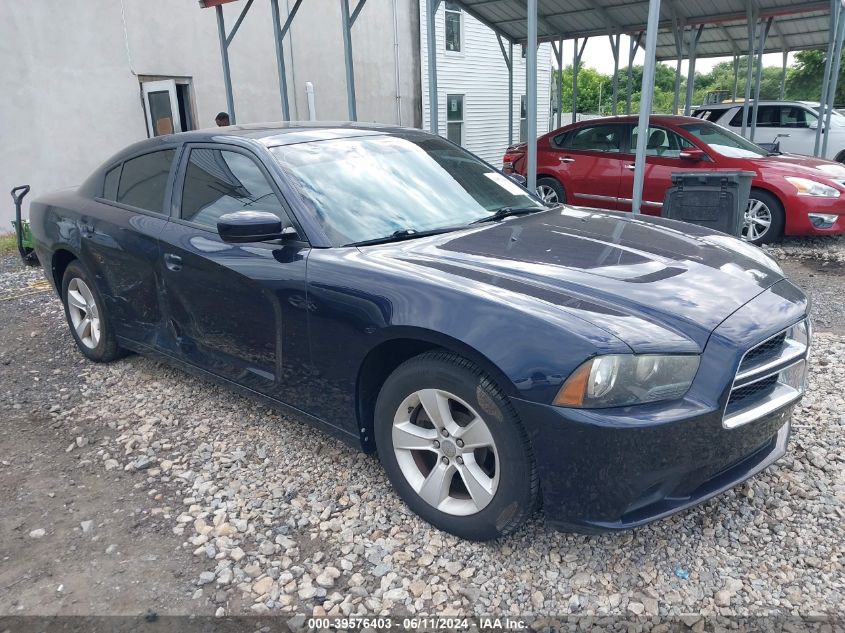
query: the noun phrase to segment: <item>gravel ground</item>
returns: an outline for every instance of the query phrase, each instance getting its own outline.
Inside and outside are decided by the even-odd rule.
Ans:
[[[133,356],[109,365],[93,365],[74,353],[57,298],[37,286],[41,275],[8,261],[0,263],[0,363],[3,378],[0,403],[7,419],[0,436],[4,453],[0,474],[3,514],[0,523],[0,613],[108,612],[116,573],[128,578],[120,608],[140,613],[148,608],[175,613],[484,614],[676,615],[725,616],[845,614],[845,564],[842,529],[845,512],[845,395],[845,337],[843,311],[845,241],[801,241],[768,249],[813,297],[819,321],[807,396],[795,412],[790,452],[780,462],[745,484],[697,508],[639,530],[615,535],[583,536],[546,531],[539,516],[510,538],[490,544],[470,544],[436,531],[410,513],[392,491],[376,459],[358,453],[326,435],[251,400],[142,357]],[[81,583],[56,591],[65,576],[93,555],[101,562],[100,585]],[[17,365],[24,348],[28,352],[22,368]]]

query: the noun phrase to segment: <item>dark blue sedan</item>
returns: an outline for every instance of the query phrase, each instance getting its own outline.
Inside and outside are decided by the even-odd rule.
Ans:
[[[95,362],[112,361],[128,351],[147,354],[253,394],[366,451],[376,451],[393,485],[411,509],[438,528],[479,541],[510,533],[543,505],[547,521],[556,527],[588,532],[635,527],[679,511],[730,488],[777,460],[785,452],[791,411],[804,390],[810,334],[807,299],[762,250],[727,236],[668,220],[544,205],[521,186],[449,141],[414,130],[373,126],[277,124],[175,134],[139,142],[112,157],[77,189],[45,196],[30,207],[35,250],[64,304],[71,333],[82,353]]]

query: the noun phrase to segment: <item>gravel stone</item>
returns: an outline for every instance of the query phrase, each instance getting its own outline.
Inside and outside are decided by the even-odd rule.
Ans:
[[[408,511],[392,490],[377,460],[255,401],[149,359],[134,355],[110,365],[79,361],[81,398],[48,414],[55,401],[44,402],[38,412],[60,437],[63,459],[86,460],[104,476],[125,478],[149,494],[150,507],[137,509],[140,529],[172,530],[203,571],[184,578],[206,614],[301,614],[300,627],[315,613],[353,614],[402,613],[422,614],[577,613],[579,618],[622,617],[635,622],[629,630],[652,631],[642,619],[655,614],[683,618],[686,626],[704,631],[704,614],[744,617],[821,613],[841,617],[845,596],[842,528],[845,511],[845,300],[845,239],[789,240],[766,249],[812,297],[816,329],[805,399],[793,410],[790,449],[782,459],[744,484],[697,507],[631,532],[590,537],[549,531],[538,516],[502,542],[481,545],[442,534]],[[0,294],[10,294],[36,278],[29,272],[0,274]],[[60,305],[45,294],[40,300],[55,326],[56,337],[68,338]],[[75,420],[93,420],[103,428],[102,434],[75,427]],[[97,532],[111,539],[104,517],[97,516]],[[223,604],[212,598],[210,589],[228,596]],[[29,531],[30,539],[44,537],[45,528]]]

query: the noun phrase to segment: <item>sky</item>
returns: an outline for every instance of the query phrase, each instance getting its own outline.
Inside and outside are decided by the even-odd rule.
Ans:
[[[582,58],[582,66],[589,67],[609,75],[613,73],[613,58],[608,37],[595,37],[588,40]],[[719,61],[732,61],[731,57],[723,58],[700,58],[696,60],[696,71],[700,73],[708,73]],[[630,37],[622,34],[620,48],[620,68],[626,68]],[[763,66],[782,67],[782,55],[778,53],[770,53],[763,56]],[[563,42],[563,66],[571,65],[573,56],[573,40]],[[635,59],[635,65],[642,65],[644,58],[644,51],[638,47]],[[688,65],[687,61],[683,61],[681,66],[682,74],[686,75]],[[788,63],[792,65],[794,55],[789,53]],[[665,62],[674,69],[675,61]]]

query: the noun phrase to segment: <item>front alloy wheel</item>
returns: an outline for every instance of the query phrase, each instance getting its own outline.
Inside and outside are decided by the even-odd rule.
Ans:
[[[748,242],[759,243],[765,241],[766,235],[770,229],[772,222],[772,212],[768,205],[762,200],[753,198],[749,198],[745,213],[742,235]]]
[[[499,482],[498,454],[493,436],[483,418],[470,406],[454,394],[438,389],[422,389],[411,394],[401,403],[394,417],[392,435],[394,452],[402,474],[413,490],[426,502],[442,512],[457,516],[467,516],[478,512],[490,503],[497,491]]]
[[[374,414],[374,434],[379,457],[394,488],[410,509],[437,528],[469,540],[488,540],[511,533],[533,513],[539,500],[539,480],[528,437],[510,400],[485,372],[466,359],[445,350],[434,350],[404,361],[387,377],[376,400]]]

